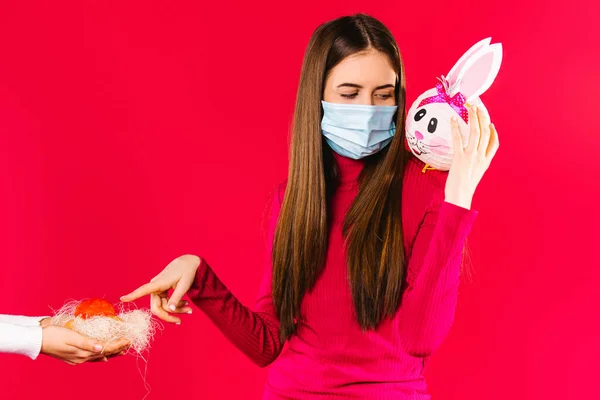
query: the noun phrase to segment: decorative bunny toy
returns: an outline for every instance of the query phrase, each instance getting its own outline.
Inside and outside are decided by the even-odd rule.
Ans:
[[[502,58],[502,46],[499,42],[490,46],[491,38],[486,38],[476,44],[463,55],[449,72],[447,77],[442,76],[435,88],[430,89],[417,98],[409,110],[406,122],[406,135],[409,146],[413,154],[426,164],[423,173],[428,169],[449,170],[453,154],[451,127],[451,116],[457,116],[460,129],[463,136],[463,145],[467,146],[469,133],[468,107],[476,106],[489,116],[488,112],[479,97],[489,88],[498,74]]]

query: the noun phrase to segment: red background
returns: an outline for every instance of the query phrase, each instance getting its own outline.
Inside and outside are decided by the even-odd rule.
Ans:
[[[0,288],[0,313],[44,315],[70,298],[102,296],[112,301],[158,273],[172,258],[187,252],[204,255],[225,283],[248,305],[254,300],[265,259],[261,220],[270,189],[286,176],[288,132],[303,53],[312,31],[322,22],[349,13],[366,12],[381,19],[396,35],[406,64],[409,102],[434,84],[472,44],[487,36],[504,44],[504,61],[496,81],[483,98],[500,133],[502,146],[473,203],[481,213],[470,238],[475,277],[462,285],[455,325],[445,343],[433,357],[427,375],[435,399],[588,399],[600,397],[596,373],[600,354],[597,289],[600,277],[597,253],[599,212],[597,207],[600,140],[598,136],[598,7],[590,0],[552,3],[547,1],[427,2],[302,1],[295,3],[218,2],[4,1],[0,5]],[[266,371],[254,366],[221,335],[198,309],[179,326],[169,325],[157,336],[150,353],[147,378],[152,391],[148,398],[260,399]],[[123,357],[102,365],[71,366],[43,356],[34,362],[24,357],[0,355],[2,399],[141,399],[146,392],[133,357]]]

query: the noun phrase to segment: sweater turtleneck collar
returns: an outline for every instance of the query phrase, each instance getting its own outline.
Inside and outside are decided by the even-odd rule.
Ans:
[[[338,166],[339,180],[340,183],[343,184],[358,182],[358,178],[360,175],[365,164],[364,159],[355,160],[341,155],[333,151],[334,158]]]

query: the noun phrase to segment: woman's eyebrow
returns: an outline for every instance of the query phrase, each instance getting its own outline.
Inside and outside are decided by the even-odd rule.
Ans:
[[[361,89],[364,87],[362,86],[357,84],[351,83],[343,83],[339,85],[338,84],[337,88],[345,87],[349,87]],[[375,88],[375,90],[378,90],[388,88],[393,88],[396,86],[392,84],[384,84],[386,85],[382,85]]]
[[[378,90],[388,88],[395,88],[395,85],[393,84],[384,84],[386,85],[382,85],[375,88],[375,90]]]
[[[357,84],[351,83],[343,83],[339,85],[338,84],[337,88],[346,87],[359,88],[363,88],[362,86]]]

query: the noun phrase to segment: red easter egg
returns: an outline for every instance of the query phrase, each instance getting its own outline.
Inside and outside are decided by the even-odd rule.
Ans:
[[[83,319],[87,319],[92,317],[99,316],[113,317],[117,315],[115,309],[111,303],[103,299],[94,298],[96,299],[87,299],[80,302],[77,306],[75,310],[74,315]]]

